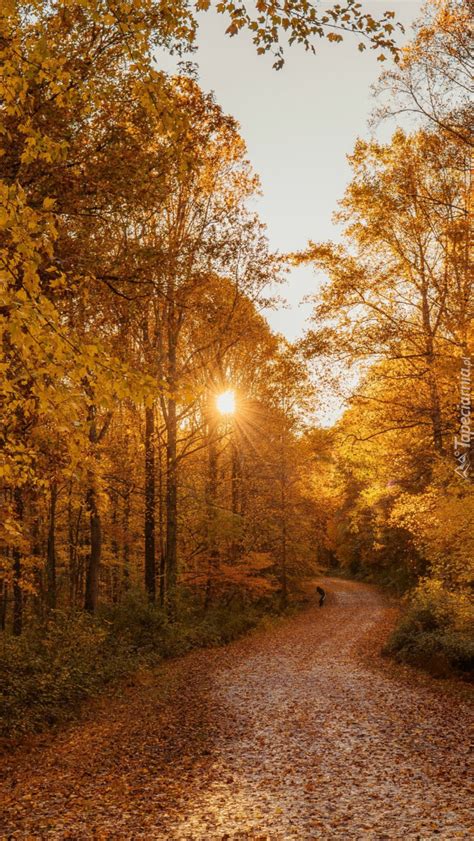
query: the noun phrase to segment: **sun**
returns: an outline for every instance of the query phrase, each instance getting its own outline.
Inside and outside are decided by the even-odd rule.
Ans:
[[[233,390],[228,390],[217,396],[216,403],[218,411],[223,415],[234,414],[235,410],[235,394]]]

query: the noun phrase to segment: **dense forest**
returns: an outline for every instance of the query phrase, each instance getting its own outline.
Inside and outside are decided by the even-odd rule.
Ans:
[[[360,140],[351,154],[352,178],[336,215],[346,231],[343,244],[312,242],[293,255],[273,254],[252,203],[260,188],[237,125],[200,86],[195,66],[184,62],[176,75],[161,72],[154,58],[156,47],[187,57],[194,44],[198,10],[206,12],[209,2],[160,4],[154,0],[8,0],[0,9],[1,101],[0,148],[0,215],[2,362],[0,620],[4,655],[1,670],[6,733],[57,720],[63,709],[146,658],[178,653],[196,645],[229,640],[266,614],[285,610],[296,598],[302,581],[326,568],[376,580],[409,595],[409,605],[390,645],[409,657],[434,656],[465,670],[472,661],[470,589],[474,556],[471,403],[473,333],[469,238],[472,185],[469,7],[454,0],[429,3],[412,41],[399,55],[392,12],[375,21],[353,1],[317,16],[306,3],[257,4],[255,16],[225,1],[217,9],[229,17],[229,36],[249,28],[258,52],[273,52],[276,69],[283,67],[282,34],[312,50],[315,37],[338,41],[342,30],[395,63],[379,79],[376,120],[401,120],[389,143]],[[311,263],[326,279],[305,338],[293,344],[272,332],[263,314],[290,264]],[[349,408],[331,429],[318,427],[315,410],[327,392],[341,391]]]

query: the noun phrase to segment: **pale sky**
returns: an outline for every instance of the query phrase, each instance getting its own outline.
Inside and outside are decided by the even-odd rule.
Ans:
[[[281,71],[273,71],[271,55],[257,56],[249,33],[243,32],[232,39],[225,35],[226,22],[223,16],[210,12],[200,16],[199,52],[190,58],[199,65],[200,83],[204,90],[213,90],[220,105],[240,123],[242,135],[248,146],[249,159],[262,181],[263,197],[258,203],[259,214],[267,226],[271,247],[281,252],[303,249],[309,239],[318,241],[337,238],[338,232],[331,218],[337,202],[342,196],[350,174],[345,155],[352,151],[357,136],[368,136],[367,120],[372,106],[370,88],[387,62],[382,65],[370,51],[358,52],[356,39],[347,34],[342,45],[320,40],[316,57],[295,46],[286,51],[286,64]],[[291,339],[302,335],[312,305],[302,303],[302,297],[317,290],[317,281],[309,267],[293,271],[279,293],[288,299],[289,308],[266,313],[271,326]],[[375,16],[386,9],[393,9],[407,29],[419,13],[422,4],[411,0],[372,0],[363,6]]]

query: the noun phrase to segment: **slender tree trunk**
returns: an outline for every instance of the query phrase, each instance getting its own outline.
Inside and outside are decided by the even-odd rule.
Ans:
[[[280,573],[281,593],[281,607],[284,611],[288,605],[287,570],[287,499],[286,490],[287,492],[287,475],[286,456],[284,446],[283,436],[281,442],[281,464],[280,487],[280,505],[281,527]]]
[[[83,506],[80,504],[75,522],[73,522],[73,515],[71,499],[69,502],[68,519],[69,560],[69,595],[71,608],[75,608],[78,600],[78,594],[82,592],[81,572],[78,561],[78,550]]]
[[[96,490],[91,483],[87,495],[86,501],[90,519],[90,551],[86,577],[86,585],[84,606],[85,610],[93,614],[97,611],[99,588],[99,577],[102,543],[102,536],[101,519],[98,507]]]
[[[166,516],[166,599],[169,614],[171,618],[175,618],[176,612],[177,560],[177,536],[178,532],[177,521],[177,437],[176,414],[176,402],[171,398],[168,402],[168,426],[167,455]]]
[[[51,482],[50,495],[49,522],[47,544],[46,573],[46,601],[49,609],[55,609],[57,601],[56,584],[56,551],[55,540],[56,518],[56,512],[58,491],[56,479]]]
[[[34,610],[37,617],[42,620],[44,615],[45,599],[44,594],[43,571],[45,553],[42,544],[40,534],[40,511],[38,497],[38,493],[32,493],[30,518],[31,526],[31,555],[35,559],[32,570],[35,586],[35,593],[33,597]],[[47,546],[46,548],[46,558],[47,556]]]
[[[159,593],[160,607],[164,609],[166,596],[166,563],[164,539],[165,530],[164,527],[164,511],[163,488],[163,473],[162,454],[161,437],[158,437],[158,479],[159,485],[158,489],[159,499]]]
[[[242,544],[241,535],[237,536],[241,528],[238,525],[241,514],[241,491],[242,481],[240,460],[239,453],[235,437],[236,433],[234,428],[232,432],[231,449],[231,498],[232,512],[234,519],[233,525],[234,535],[231,546],[231,559],[233,563],[237,561],[242,552]]]
[[[444,450],[443,443],[443,428],[441,410],[441,405],[438,388],[436,369],[435,342],[435,331],[433,327],[432,318],[430,310],[429,283],[425,275],[425,258],[423,246],[419,243],[420,270],[422,277],[421,304],[423,328],[425,343],[425,352],[428,371],[428,384],[430,396],[430,411],[434,448],[437,453],[442,454]],[[416,197],[416,187],[413,193]],[[417,206],[415,197],[415,207]]]
[[[72,509],[71,488],[70,486],[68,500],[68,551],[69,563],[68,576],[69,604],[72,609],[75,604],[75,597],[76,561],[74,541],[74,536],[72,516]]]
[[[118,495],[114,493],[111,494],[112,514],[112,530],[111,551],[112,555],[111,578],[110,584],[111,594],[111,600],[113,604],[117,604],[119,600],[120,588],[120,576],[119,572],[120,560],[120,556],[119,547],[117,539],[117,521]]]
[[[85,530],[80,530],[79,535],[77,562],[77,604],[85,601],[85,596],[86,563],[88,563],[86,559],[90,549],[90,525],[87,533]]]
[[[238,450],[234,439],[233,437],[231,444],[231,490],[232,512],[237,515],[240,511],[240,486],[241,482],[239,458]]]
[[[18,545],[14,547],[12,555],[13,559],[13,614],[12,631],[14,636],[20,636],[23,629],[23,595],[21,583],[22,571],[22,554]],[[14,493],[15,511],[20,524],[23,518],[23,501],[21,488],[16,488]]]
[[[150,602],[155,602],[156,595],[155,525],[155,423],[153,407],[146,407],[145,412],[145,517],[144,526],[145,548],[145,589]]]
[[[286,512],[285,513],[282,520],[281,551],[281,608],[285,610],[288,605],[287,569],[287,535]]]
[[[166,515],[166,600],[169,617],[176,618],[177,558],[178,522],[177,515],[177,484],[178,480],[177,449],[177,408],[174,393],[176,388],[177,374],[177,345],[179,329],[176,318],[174,280],[170,279],[167,289],[168,296],[167,309],[167,381],[171,394],[167,402],[167,445],[166,449],[167,463]]]
[[[96,477],[91,469],[88,479],[89,486],[86,497],[86,502],[90,518],[90,548],[89,561],[86,574],[86,580],[84,609],[91,613],[95,613],[98,605],[99,589],[99,580],[102,546],[102,527],[96,485]],[[96,407],[91,404],[89,411],[89,418],[90,424],[89,439],[94,448],[94,457],[98,467],[100,455],[98,448],[101,441],[107,432],[112,416],[111,411],[107,414],[100,431],[97,430],[96,419]]]
[[[436,360],[434,346],[434,340],[429,309],[428,294],[424,289],[422,306],[423,318],[423,324],[425,333],[426,361],[428,369],[428,382],[430,397],[430,416],[431,420],[434,449],[438,454],[442,454],[444,450],[443,443],[443,430],[440,399],[439,395],[436,370]]]
[[[130,490],[127,490],[125,495],[123,515],[123,531],[124,535],[123,552],[123,586],[126,591],[130,589],[130,539],[129,535],[130,519]]]
[[[441,412],[441,408],[438,389],[434,370],[430,367],[430,378],[429,382],[431,409],[431,420],[433,433],[433,439],[434,447],[437,453],[441,454],[444,452],[443,429]]]
[[[215,423],[211,421],[209,428],[208,461],[208,473],[206,495],[207,517],[207,536],[208,570],[204,607],[207,610],[212,600],[215,580],[219,565],[219,552],[216,533],[218,476],[218,454],[216,442],[216,427]]]
[[[0,630],[5,632],[6,626],[6,620],[8,604],[8,586],[6,581],[2,580],[0,587]]]
[[[23,596],[21,586],[21,554],[19,549],[16,546],[13,551],[13,618],[12,631],[14,636],[21,636],[23,625]]]

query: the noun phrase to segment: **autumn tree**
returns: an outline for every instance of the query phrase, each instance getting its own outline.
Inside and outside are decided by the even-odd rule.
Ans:
[[[421,125],[445,134],[453,141],[472,148],[472,105],[471,92],[473,65],[472,60],[471,4],[466,0],[437,0],[424,5],[423,14],[416,25],[414,38],[402,49],[400,63],[382,75],[377,85],[379,104],[374,117],[381,118],[406,116]]]
[[[382,78],[393,82],[393,106],[401,101],[397,81],[410,79],[433,81],[443,69],[445,86],[432,87],[431,112],[418,109],[425,126],[410,135],[397,129],[390,144],[359,141],[350,160],[354,174],[336,217],[345,225],[344,244],[312,244],[300,259],[312,261],[329,279],[315,308],[316,323],[302,344],[309,359],[331,361],[346,380],[347,410],[333,431],[332,453],[334,494],[331,513],[325,524],[326,543],[341,566],[356,574],[369,575],[401,591],[414,587],[408,618],[394,645],[410,650],[427,646],[438,647],[450,661],[461,664],[469,661],[467,637],[469,588],[472,582],[470,535],[472,488],[468,470],[459,471],[456,462],[462,400],[469,410],[469,387],[461,398],[461,371],[471,367],[473,310],[470,265],[469,222],[472,190],[471,157],[468,140],[459,127],[467,125],[465,107],[454,108],[448,97],[448,52],[453,63],[462,62],[462,47],[456,51],[441,25],[454,22],[441,15],[434,29],[420,30],[412,52],[408,48],[400,68]],[[447,54],[429,57],[438,38],[442,39]],[[465,44],[460,28],[455,37]]]
[[[346,193],[338,218],[346,224],[348,246],[312,245],[302,259],[311,259],[333,278],[316,309],[317,320],[328,323],[308,336],[306,344],[309,353],[334,349],[340,358],[366,363],[379,359],[390,360],[392,366],[377,369],[384,378],[390,376],[401,383],[418,384],[404,400],[365,396],[367,400],[378,400],[382,411],[390,407],[389,420],[381,422],[380,429],[430,426],[435,452],[443,452],[445,434],[453,425],[453,407],[449,403],[449,380],[464,351],[472,307],[472,287],[467,267],[468,219],[470,180],[468,161],[457,145],[448,145],[437,135],[422,132],[410,137],[398,131],[389,146],[359,142],[351,159],[355,176]]]

